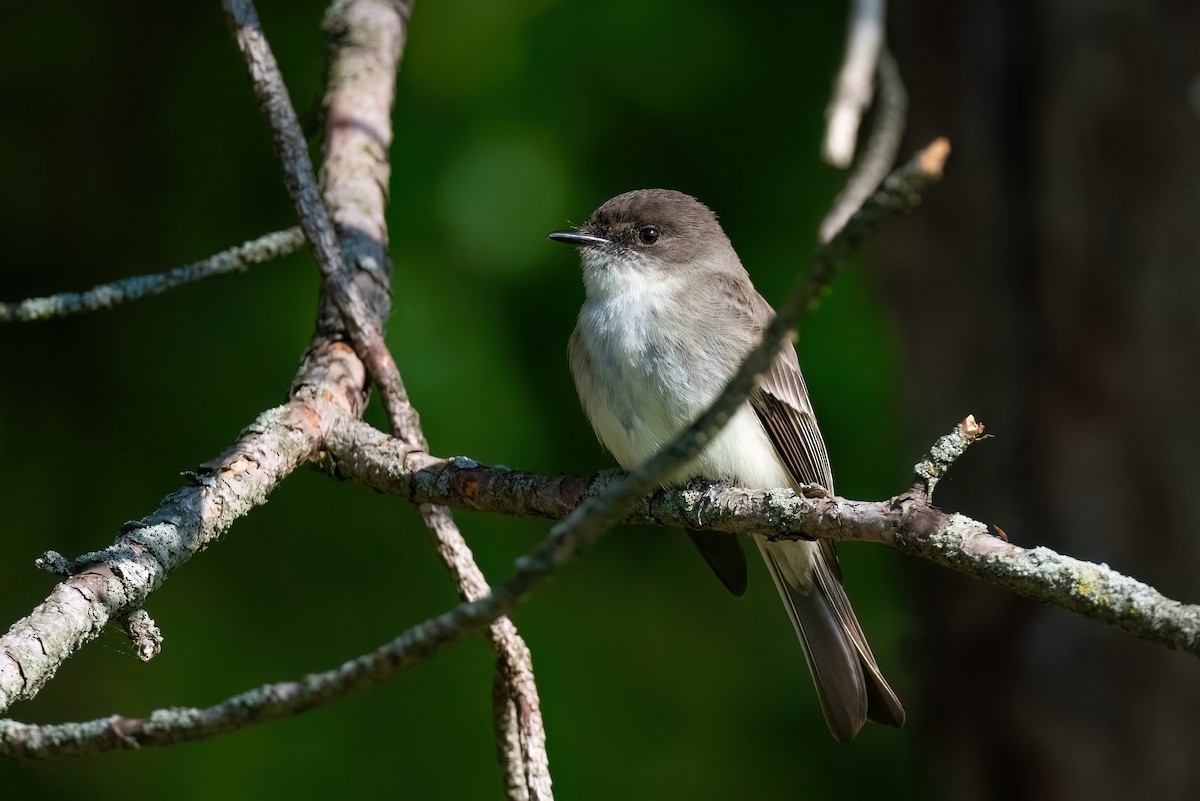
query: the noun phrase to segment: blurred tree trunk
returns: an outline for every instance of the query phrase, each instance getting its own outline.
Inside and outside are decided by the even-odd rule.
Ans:
[[[884,288],[901,327],[914,449],[971,411],[997,438],[975,448],[939,490],[939,504],[1000,525],[1021,545],[1044,544],[1078,557],[1107,562],[1185,601],[1200,601],[1200,437],[1191,416],[1200,405],[1200,3],[1189,2],[936,2],[920,0],[895,6],[890,37],[912,98],[908,149],[947,133],[955,146],[947,178],[913,218],[891,228],[878,250]],[[939,775],[951,798],[1200,798],[1200,664],[1057,610],[1042,608],[937,569],[912,566],[922,630],[913,661],[923,686],[913,705],[931,775]]]

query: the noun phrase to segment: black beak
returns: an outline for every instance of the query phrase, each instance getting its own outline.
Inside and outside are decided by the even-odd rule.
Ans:
[[[548,234],[547,239],[581,247],[601,246],[609,243],[607,239],[573,230],[567,230],[563,231],[555,231]]]

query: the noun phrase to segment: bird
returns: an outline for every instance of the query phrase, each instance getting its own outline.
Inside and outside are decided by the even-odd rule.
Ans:
[[[623,193],[601,204],[580,227],[548,233],[548,239],[579,248],[585,296],[568,348],[568,359],[581,404],[600,442],[624,469],[635,469],[690,424],[714,401],[771,320],[774,311],[756,289],[713,211],[696,198],[673,189],[643,189]],[[836,552],[831,541],[770,541],[764,534],[753,537],[799,638],[826,723],[835,741],[850,742],[868,720],[899,727],[905,721],[904,707],[883,676],[845,592]],[[747,401],[691,462],[666,479],[672,486],[698,476],[758,490],[816,484],[832,495],[834,488],[830,464],[793,344],[787,341]],[[736,596],[747,588],[747,564],[737,536],[722,532],[693,530],[687,533],[719,580]]]

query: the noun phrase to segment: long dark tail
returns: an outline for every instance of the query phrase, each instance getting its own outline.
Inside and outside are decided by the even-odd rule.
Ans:
[[[772,542],[756,537],[759,547],[801,642],[818,694],[825,719],[835,739],[843,743],[851,740],[868,719],[891,726],[902,726],[906,717],[899,700],[882,675],[842,586],[829,561],[816,542]],[[808,572],[809,585],[788,578],[797,572],[782,565],[798,561],[786,551],[795,548],[809,549],[811,567]]]

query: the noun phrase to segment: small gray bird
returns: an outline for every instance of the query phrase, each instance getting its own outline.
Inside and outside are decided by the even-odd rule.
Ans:
[[[569,345],[569,359],[581,403],[600,440],[622,466],[630,470],[646,460],[694,420],[712,403],[770,320],[774,312],[756,290],[712,211],[693,197],[672,190],[652,189],[627,192],[606,202],[577,230],[551,232],[548,239],[580,247],[586,296]],[[850,741],[868,719],[893,726],[902,726],[906,713],[880,671],[843,588],[832,542],[770,541],[760,536],[755,540],[801,641],[827,723],[836,741]],[[674,484],[699,475],[758,490],[816,484],[833,493],[830,466],[793,345],[787,343],[753,395],[695,460],[670,478]],[[711,568],[730,591],[740,596],[746,589],[746,561],[736,536],[719,532],[687,532]]]

